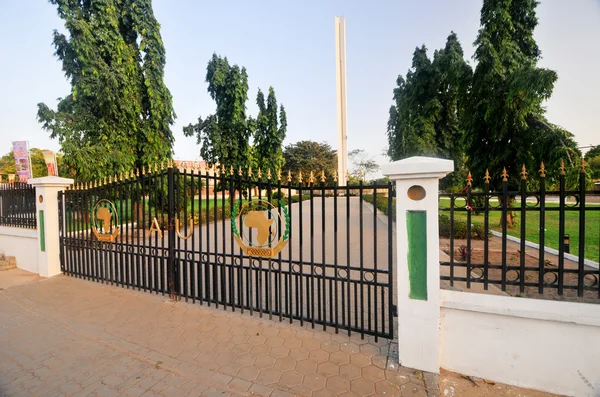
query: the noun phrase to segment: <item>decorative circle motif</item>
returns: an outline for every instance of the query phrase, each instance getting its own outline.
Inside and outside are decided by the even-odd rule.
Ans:
[[[189,260],[193,260],[194,259],[193,257],[193,253],[189,252],[186,254],[186,258]]]
[[[482,280],[484,275],[484,271],[483,268],[479,267],[472,267],[471,270],[470,276],[471,280],[476,280],[474,281]]]
[[[346,269],[338,269],[338,277],[342,279],[347,279],[348,277],[348,273]]]
[[[129,245],[127,248],[127,252],[129,253],[133,253],[134,251],[133,246]]]
[[[224,259],[223,255],[217,255],[216,258],[217,263],[219,264],[223,264],[224,260]]]
[[[529,195],[531,196],[526,196],[526,202],[526,207],[531,208],[533,208],[539,206],[540,202],[540,199],[538,195]],[[535,203],[531,203],[531,202],[527,200],[530,198],[535,198]]]
[[[295,273],[299,274],[301,272],[301,268],[299,264],[292,264],[292,267],[291,268],[293,273]]]
[[[498,209],[502,207],[502,201],[500,196],[498,195],[490,195],[489,198],[489,208],[494,209]],[[494,202],[493,198],[496,198],[495,202],[497,203],[495,205],[491,204]]]
[[[139,253],[143,255],[146,253],[146,248],[144,247],[140,247],[139,249]]]
[[[363,279],[368,282],[370,282],[374,281],[374,273],[372,272],[365,272],[363,275]]]
[[[151,248],[150,251],[150,255],[155,256],[157,255],[157,251],[156,248]]]
[[[208,263],[208,255],[206,254],[202,254],[201,259],[203,263]]]
[[[259,268],[260,266],[260,260],[257,259],[253,259],[252,262],[252,267],[255,268]]]
[[[235,266],[239,266],[237,267],[241,266],[241,259],[239,257],[235,257],[233,262]]]
[[[506,276],[506,280],[511,282],[515,282],[519,280],[520,276],[520,272],[518,270],[514,269],[511,269],[507,271]]]
[[[569,208],[574,208],[579,206],[580,200],[579,195],[575,194],[570,194],[565,197],[565,206]],[[575,203],[569,204],[569,198],[573,198],[575,199]]]
[[[117,251],[119,252],[123,252],[123,246],[121,245],[117,245],[116,248]]]
[[[556,272],[550,270],[546,270],[543,275],[544,285],[552,285],[556,284],[558,280],[558,276]]]
[[[455,197],[453,200],[452,204],[453,208],[465,208],[467,204],[467,201],[465,197]]]
[[[313,274],[318,276],[322,276],[323,274],[323,267],[321,266],[315,265],[313,268]]]
[[[270,261],[270,266],[271,270],[276,271],[278,271],[280,268],[279,263],[275,261]]]
[[[597,285],[598,285],[598,276],[594,274],[588,274],[584,276],[584,285],[588,287],[593,287]]]

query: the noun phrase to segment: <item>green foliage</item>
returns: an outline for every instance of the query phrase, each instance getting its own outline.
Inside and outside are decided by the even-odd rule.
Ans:
[[[264,95],[259,88],[257,98],[257,103],[259,111],[256,121],[256,127],[253,137],[254,141],[253,154],[256,160],[256,167],[265,171],[270,169],[273,172],[282,168],[284,161],[282,153],[282,143],[286,136],[287,124],[287,117],[283,105],[278,109],[274,89],[270,86],[266,107],[265,104]]]
[[[439,237],[444,238],[450,238],[451,234],[451,227],[450,218],[448,215],[439,213],[438,217],[439,227]],[[461,219],[455,218],[454,221],[452,233],[455,239],[467,239],[467,225],[466,221]],[[485,231],[482,225],[475,225],[471,226],[471,235],[472,239],[477,240],[481,240],[485,239]]]
[[[313,141],[301,141],[288,145],[284,148],[283,155],[286,166],[295,176],[301,171],[306,180],[312,170],[315,172],[315,179],[321,171],[325,171],[328,184],[333,184],[333,177],[334,173],[337,168],[337,152],[333,150],[329,144],[325,142],[321,143]],[[298,180],[294,178],[294,183]]]
[[[557,75],[554,71],[536,67],[540,52],[533,37],[533,31],[537,23],[535,8],[538,3],[534,0],[485,0],[481,12],[481,28],[474,44],[476,48],[474,58],[477,64],[472,80],[467,113],[463,123],[467,131],[466,142],[469,167],[474,175],[483,175],[486,169],[494,170],[492,177],[496,182],[500,179],[499,171],[506,167],[513,184],[517,183],[522,164],[528,165],[530,169],[538,169],[540,157],[545,157],[548,153],[540,153],[534,145],[535,141],[556,138],[546,137],[544,133],[555,130],[544,122],[542,102],[550,97]]]
[[[461,144],[462,131],[459,124],[464,110],[465,97],[470,81],[471,69],[464,60],[462,48],[455,33],[452,32],[448,37],[445,48],[435,51],[433,61],[428,58],[426,46],[416,48],[413,57],[412,68],[407,72],[405,80],[401,75],[397,80],[397,86],[394,90],[394,104],[391,108],[388,123],[388,156],[393,160],[419,155],[438,156],[454,159],[458,169],[463,162],[463,148]]]
[[[61,60],[66,77],[71,80],[71,93],[64,98],[59,99],[57,110],[53,110],[44,103],[38,104],[38,120],[51,136],[59,140],[65,163],[79,181],[87,181],[124,172],[150,164],[155,164],[171,157],[174,138],[170,129],[175,116],[172,105],[172,97],[164,82],[165,51],[160,33],[160,27],[154,16],[150,0],[104,0],[77,2],[66,0],[49,0],[57,7],[59,16],[64,20],[68,36],[55,31],[53,40],[57,57]]]
[[[209,165],[220,164],[237,169],[241,167],[246,168],[249,161],[250,153],[249,139],[255,128],[256,121],[246,117],[246,106],[248,87],[248,76],[245,68],[237,65],[231,66],[226,58],[213,54],[207,66],[206,80],[210,96],[216,103],[216,112],[203,119],[199,116],[197,124],[190,124],[183,128],[184,134],[188,136],[196,135],[197,141],[201,146],[200,155]]]

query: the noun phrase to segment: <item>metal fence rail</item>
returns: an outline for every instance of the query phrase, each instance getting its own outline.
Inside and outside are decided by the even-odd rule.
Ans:
[[[558,190],[547,190],[546,171],[542,163],[537,189],[529,191],[527,173],[523,165],[519,189],[509,189],[508,176],[504,170],[501,190],[495,191],[491,189],[487,172],[483,191],[473,191],[470,173],[464,191],[457,194],[440,193],[440,227],[447,223],[447,247],[442,239],[442,247],[450,259],[441,261],[442,271],[441,279],[449,281],[452,286],[457,282],[468,289],[475,283],[481,283],[486,291],[491,284],[514,295],[524,294],[552,294],[582,298],[600,298],[598,259],[597,254],[600,243],[600,196],[597,191],[586,191],[586,172],[581,168],[577,190],[567,190],[563,164],[557,178]],[[500,236],[499,246],[493,249],[490,234],[494,228]],[[528,238],[539,244],[540,250],[525,245]],[[557,255],[544,252],[547,245],[556,247]],[[578,257],[570,261],[564,256],[570,252]],[[510,235],[518,237],[520,241],[509,239]],[[476,242],[476,236],[484,238]],[[514,225],[509,224],[516,218]]]
[[[393,243],[391,214],[385,223],[376,213],[368,210],[361,197],[367,193],[381,200],[384,196],[391,203],[392,185],[337,186],[335,182],[325,183],[324,176],[297,176],[224,169],[208,172],[192,168],[168,168],[89,185],[78,186],[59,195],[61,262],[65,274],[165,294],[225,309],[245,311],[274,319],[292,321],[364,335],[393,338]],[[269,236],[286,236],[288,244],[271,259],[252,254],[253,249],[260,250],[258,230],[243,226],[246,206],[257,201],[271,205],[271,212],[264,211],[269,221]],[[104,227],[93,219],[98,203],[104,200],[111,201],[117,216],[104,231],[107,235],[119,227],[119,236],[113,241],[99,241],[92,228]],[[241,249],[235,234],[247,241],[250,249]],[[266,244],[271,248],[277,241]]]
[[[36,196],[34,187],[26,183],[18,182],[12,183],[4,183],[0,184],[0,226],[6,226],[35,229],[37,227],[36,214]]]

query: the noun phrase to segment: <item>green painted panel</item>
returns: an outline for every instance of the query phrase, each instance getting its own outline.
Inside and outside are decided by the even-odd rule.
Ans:
[[[407,211],[408,250],[408,266],[410,286],[409,295],[410,299],[427,300],[427,240],[426,211]]]
[[[41,252],[45,252],[45,232],[44,215],[44,211],[40,209],[39,214],[39,222],[40,242],[40,246]]]

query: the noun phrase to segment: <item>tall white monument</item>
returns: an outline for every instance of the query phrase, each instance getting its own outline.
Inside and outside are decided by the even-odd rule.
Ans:
[[[335,23],[336,53],[336,72],[337,104],[338,128],[338,184],[342,186],[347,184],[346,175],[348,171],[347,121],[346,98],[346,67],[345,63],[346,55],[346,49],[345,18],[335,16]]]

